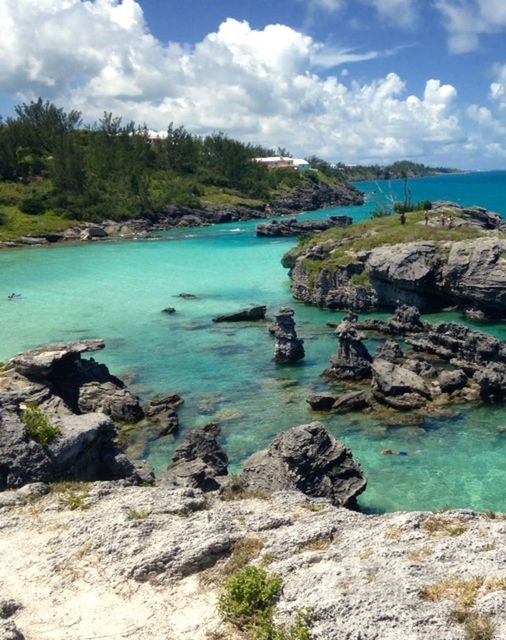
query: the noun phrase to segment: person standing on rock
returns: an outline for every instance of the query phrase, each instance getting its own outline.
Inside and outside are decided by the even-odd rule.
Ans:
[[[427,226],[429,223],[429,215],[428,210],[425,210],[424,213],[425,225]]]
[[[444,214],[445,213],[441,213],[440,219],[441,225],[442,226],[444,227],[446,223],[446,220]]]

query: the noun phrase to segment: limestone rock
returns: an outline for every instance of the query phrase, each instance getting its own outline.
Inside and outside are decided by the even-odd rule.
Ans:
[[[441,390],[445,393],[451,393],[455,391],[463,388],[467,383],[468,378],[462,370],[443,370],[439,375],[438,380]]]
[[[343,394],[337,397],[332,407],[332,412],[337,413],[346,413],[354,411],[360,411],[369,406],[371,398],[369,397],[372,395],[368,392],[360,391],[358,392],[351,392]]]
[[[325,377],[335,380],[361,380],[371,378],[371,366],[372,358],[362,340],[362,336],[357,332],[353,323],[348,320],[343,320],[337,328],[335,333],[338,338],[339,342],[337,354],[331,358],[331,367],[324,372]]]
[[[158,434],[161,436],[173,434],[179,429],[179,421],[176,410],[180,406],[185,402],[177,393],[170,394],[160,395],[155,397],[147,404],[143,408],[144,414],[148,422],[157,426]]]
[[[256,321],[265,319],[266,306],[260,305],[238,311],[230,314],[220,315],[214,318],[213,317],[213,322],[219,323],[224,322]]]
[[[388,361],[377,358],[373,363],[372,368],[372,391],[375,398],[384,403],[400,410],[408,410],[421,407],[430,397],[430,393],[424,381],[420,376],[406,368],[392,363]]]
[[[294,311],[288,308],[281,308],[275,316],[275,321],[272,332],[275,337],[275,353],[274,358],[277,363],[288,363],[297,361],[303,358],[305,354],[302,339],[298,338],[295,328],[295,323],[293,319]]]
[[[281,221],[273,220],[266,223],[258,224],[256,228],[256,236],[263,237],[296,236],[302,234],[317,233],[335,227],[344,227],[352,224],[352,218],[348,216],[331,216],[321,220],[313,220],[299,221],[293,218],[287,220],[283,219]]]
[[[79,388],[78,405],[79,410],[83,412],[101,412],[110,416],[113,420],[124,423],[133,423],[142,419],[145,416],[139,403],[139,399],[124,387],[119,387],[111,382],[97,383],[99,382],[91,382],[83,385]]]
[[[8,361],[7,367],[12,368],[19,374],[32,378],[48,377],[53,372],[56,365],[60,365],[63,362],[76,360],[83,353],[100,350],[106,346],[103,340],[87,340],[85,341],[54,345],[20,354]]]
[[[182,444],[177,448],[172,460],[163,478],[164,483],[177,486],[196,488],[206,491],[212,491],[220,488],[219,477],[226,476],[228,472],[228,458],[225,452],[218,443],[216,437],[216,430],[212,428],[205,428],[201,429],[193,429],[185,438]]]
[[[326,497],[334,504],[338,506],[356,507],[356,497],[365,490],[367,482],[359,465],[353,461],[351,452],[341,443],[331,436],[320,422],[314,422],[291,429],[279,435],[271,444],[267,450],[257,452],[246,461],[241,476],[241,482],[248,489],[253,491],[270,492],[280,490],[296,490],[314,497]]]
[[[311,407],[314,411],[330,411],[334,404],[336,400],[336,396],[332,394],[328,393],[322,393],[318,394],[315,394],[309,397],[306,401]]]

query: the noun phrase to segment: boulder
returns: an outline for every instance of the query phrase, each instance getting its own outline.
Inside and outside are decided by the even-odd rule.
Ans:
[[[444,393],[450,393],[463,388],[467,383],[468,379],[463,370],[457,369],[459,370],[445,370],[440,373],[438,377],[438,381],[441,389]]]
[[[275,316],[275,321],[273,325],[272,332],[275,338],[275,353],[274,358],[277,363],[289,363],[297,361],[303,358],[305,354],[303,345],[304,341],[298,337],[295,328],[295,323],[293,319],[294,314],[294,310],[289,308],[281,308]]]
[[[213,317],[213,322],[219,323],[220,322],[229,322],[252,321],[265,320],[266,306],[262,305],[260,306],[256,306],[240,310],[230,314],[220,315],[214,318]]]
[[[183,487],[196,488],[206,491],[213,491],[219,489],[221,485],[219,479],[228,474],[228,457],[217,441],[216,425],[210,425],[204,428],[194,429],[186,436],[183,442],[176,450],[171,463],[168,467],[162,479],[162,483]]]
[[[338,326],[335,333],[338,338],[339,342],[337,354],[331,358],[331,367],[324,372],[325,377],[335,380],[358,380],[369,379],[371,376],[371,366],[372,358],[362,341],[362,336],[357,332],[353,323],[347,320],[343,320]]]
[[[378,358],[373,362],[372,369],[372,391],[373,395],[377,400],[397,409],[404,410],[409,410],[418,408],[425,404],[430,397],[430,393],[422,377],[406,368],[382,359]]]
[[[26,484],[37,482],[53,482],[65,480],[80,480],[84,481],[126,479],[136,483],[147,480],[146,476],[141,477],[132,463],[119,450],[116,443],[116,430],[110,418],[101,413],[93,413],[82,415],[69,415],[54,422],[60,426],[61,432],[54,440],[44,447],[30,438],[20,417],[14,412],[5,410],[0,412],[0,490],[20,487]]]
[[[271,493],[280,490],[296,490],[310,496],[328,498],[334,505],[355,508],[357,496],[365,490],[367,482],[359,465],[354,462],[350,451],[340,442],[331,436],[320,422],[314,422],[291,429],[277,436],[268,449],[256,453],[246,461],[241,476],[241,483],[247,490]]]
[[[315,394],[309,397],[306,401],[311,407],[314,411],[330,411],[334,404],[336,400],[336,396],[329,393],[322,393],[320,394]]]
[[[337,397],[332,407],[332,413],[346,413],[354,411],[360,411],[368,407],[371,401],[371,395],[369,392],[360,391],[356,392],[351,392],[343,394]]]
[[[479,369],[474,375],[474,380],[480,385],[480,396],[482,400],[490,402],[497,401],[503,401],[506,397],[506,367],[501,363],[495,363],[491,362],[486,366]]]
[[[162,312],[170,315],[174,314],[176,311],[177,310],[173,307],[167,307],[162,310]]]
[[[159,436],[169,435],[175,433],[179,427],[179,419],[175,410],[185,402],[178,394],[158,395],[143,407],[144,414],[149,423],[156,425]]]
[[[90,226],[81,231],[80,235],[80,239],[84,241],[104,238],[108,236],[107,232],[104,228],[97,226]]]
[[[81,412],[102,412],[109,416],[115,421],[123,423],[136,423],[144,417],[143,411],[139,403],[139,399],[124,387],[119,387],[111,382],[91,382],[82,385],[79,390],[78,401],[78,407]]]
[[[402,350],[396,342],[392,340],[388,340],[380,347],[379,347],[376,353],[376,357],[397,364],[403,361],[404,355]]]
[[[258,224],[256,228],[256,236],[263,237],[296,236],[298,235],[321,232],[334,227],[342,227],[351,225],[353,221],[351,217],[347,216],[331,216],[323,220],[299,221],[293,218],[279,221],[275,220],[266,223]]]

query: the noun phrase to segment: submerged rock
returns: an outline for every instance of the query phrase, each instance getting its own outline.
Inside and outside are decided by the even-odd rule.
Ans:
[[[328,393],[322,393],[318,394],[315,394],[307,398],[306,402],[310,405],[313,410],[318,411],[330,411],[336,400],[337,399],[335,395]]]
[[[240,310],[236,312],[229,314],[220,315],[213,318],[213,322],[219,323],[220,322],[229,322],[252,321],[265,320],[266,306],[261,305]]]
[[[158,435],[162,436],[174,434],[179,429],[179,421],[176,410],[180,406],[185,402],[178,394],[167,394],[157,396],[151,400],[148,404],[144,405],[143,410],[147,421],[156,426]]]
[[[357,496],[365,490],[367,482],[359,465],[354,462],[350,450],[330,435],[321,423],[313,422],[292,429],[279,435],[266,450],[256,453],[246,461],[241,476],[241,483],[250,491],[271,492],[281,490],[296,490],[313,497],[329,498],[334,505],[355,508]]]
[[[303,345],[304,341],[298,337],[295,328],[295,323],[293,319],[294,314],[294,310],[289,308],[281,308],[275,316],[275,321],[271,330],[275,338],[275,353],[274,358],[277,363],[288,363],[297,361],[304,358],[305,354]]]

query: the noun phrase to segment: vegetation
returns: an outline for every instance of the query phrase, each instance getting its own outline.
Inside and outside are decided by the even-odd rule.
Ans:
[[[57,436],[61,434],[61,427],[52,424],[36,403],[30,403],[23,414],[23,422],[26,428],[28,434],[31,439],[37,442],[44,447],[48,446]]]
[[[313,156],[308,159],[312,167],[316,168],[329,177],[344,179],[350,181],[369,181],[411,178],[443,174],[456,173],[455,169],[443,167],[430,167],[423,164],[403,160],[387,165],[346,165],[342,163],[331,165],[327,162],[315,156]]]
[[[288,626],[276,624],[273,619],[274,613],[274,608],[273,604],[282,591],[283,585],[281,577],[274,575],[270,575],[263,569],[251,566],[246,566],[225,582],[225,590],[219,601],[219,608],[221,615],[239,629],[245,632],[253,640],[309,640],[309,629],[310,613],[305,611],[299,611],[293,624]]]
[[[319,172],[300,173],[289,169],[271,170],[253,161],[254,157],[272,155],[273,150],[233,140],[222,133],[199,136],[193,135],[183,127],[169,124],[165,137],[152,137],[147,128],[106,113],[93,126],[84,126],[79,111],[66,111],[40,98],[37,102],[23,103],[15,108],[15,116],[0,121],[0,239],[13,239],[21,236],[61,232],[73,222],[81,220],[99,222],[106,218],[118,220],[143,217],[154,221],[174,208],[194,208],[209,205],[262,205],[310,184],[321,180],[334,186],[345,182],[341,176],[331,177]]]
[[[467,580],[459,578],[452,577],[421,590],[420,594],[423,599],[430,602],[438,602],[446,600],[452,601],[458,607],[451,613],[451,619],[464,626],[466,640],[492,640],[495,636],[495,626],[490,617],[479,613],[475,607],[478,595],[498,591],[506,591],[506,578],[485,578],[478,576]]]

